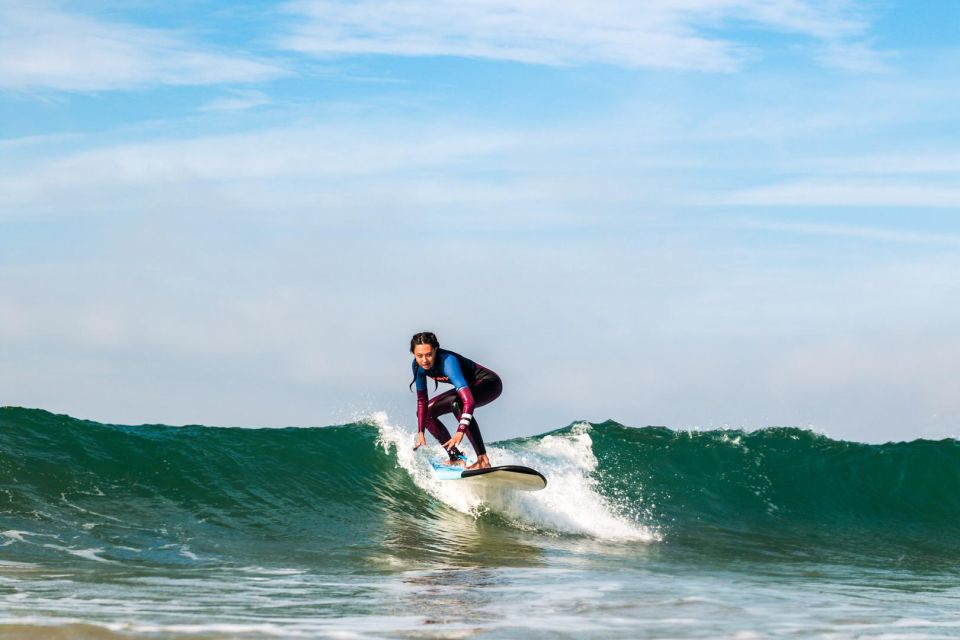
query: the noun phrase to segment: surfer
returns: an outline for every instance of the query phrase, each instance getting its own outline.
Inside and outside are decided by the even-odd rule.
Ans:
[[[497,398],[502,393],[502,384],[498,374],[454,352],[440,348],[437,337],[432,332],[420,332],[411,338],[410,350],[414,357],[412,365],[414,379],[410,386],[416,385],[417,401],[418,433],[414,451],[425,444],[425,428],[443,445],[452,461],[462,460],[462,454],[458,447],[465,433],[478,457],[476,462],[466,468],[474,469],[491,467],[477,421],[473,415],[474,408],[488,404]],[[435,383],[442,382],[452,384],[454,389],[448,390],[428,400],[426,377],[434,378]],[[456,433],[451,437],[448,430],[438,418],[450,412],[459,422]]]

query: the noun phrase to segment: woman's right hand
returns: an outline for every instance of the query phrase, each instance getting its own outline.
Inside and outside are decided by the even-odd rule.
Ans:
[[[423,432],[418,432],[415,445],[414,444],[413,450],[415,451],[421,446],[425,445],[425,436]]]

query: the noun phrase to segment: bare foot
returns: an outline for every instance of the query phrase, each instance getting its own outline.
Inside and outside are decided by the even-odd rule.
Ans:
[[[475,463],[466,467],[467,470],[482,469],[492,467],[487,456],[481,456]]]

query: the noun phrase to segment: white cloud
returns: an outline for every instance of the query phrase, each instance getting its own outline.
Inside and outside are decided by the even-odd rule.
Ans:
[[[745,221],[741,224],[746,228],[825,236],[844,237],[858,239],[876,240],[903,243],[960,247],[960,235],[945,233],[922,232],[872,226],[864,226],[835,224],[795,223],[752,221]]]
[[[202,106],[199,110],[207,112],[219,112],[242,111],[270,104],[271,102],[270,98],[262,92],[256,91],[237,91],[228,96],[213,100]]]
[[[285,48],[316,55],[379,54],[414,56],[459,56],[552,65],[605,64],[633,68],[641,67],[714,71],[733,71],[755,52],[750,46],[714,35],[724,27],[745,25],[767,31],[803,36],[838,48],[864,33],[869,23],[852,2],[817,3],[806,0],[792,0],[773,3],[766,0],[677,0],[573,2],[486,0],[460,0],[449,2],[392,2],[385,0],[302,0],[286,5],[288,11],[302,18],[282,44]],[[864,69],[871,52],[864,44],[852,45]],[[824,55],[824,61],[834,65],[838,60]],[[849,67],[849,56],[840,60]]]
[[[157,211],[170,206],[199,211],[256,211],[280,216],[314,209],[334,218],[352,217],[360,212],[377,219],[402,212],[443,217],[442,211],[452,211],[469,226],[558,224],[595,216],[597,205],[635,203],[637,193],[645,189],[642,179],[626,183],[601,171],[585,171],[573,149],[581,149],[582,135],[576,132],[492,130],[441,125],[394,124],[365,121],[361,125],[281,128],[248,133],[116,145],[80,151],[68,151],[30,160],[30,148],[24,149],[25,162],[11,156],[0,176],[0,216],[23,218],[48,214],[60,216],[88,212],[99,216],[134,211]],[[566,163],[566,169],[554,174],[552,163]],[[491,177],[490,166],[500,167]],[[470,216],[483,209],[482,217]]]
[[[808,162],[810,168],[833,173],[875,175],[904,175],[917,174],[921,175],[956,174],[960,178],[960,153],[948,151],[949,152],[878,154],[821,158]]]
[[[196,85],[257,82],[289,73],[275,64],[239,55],[234,56],[194,44],[171,32],[116,22],[109,22],[61,10],[54,3],[28,3],[0,0],[0,89],[19,91],[53,90],[58,91],[93,91],[136,88],[154,85]]]
[[[832,206],[855,207],[915,207],[939,209],[960,208],[960,188],[952,184],[900,183],[863,179],[838,180],[834,179],[817,179],[792,182],[737,191],[718,201],[722,204],[765,206]]]
[[[883,52],[872,48],[864,42],[839,42],[828,42],[822,49],[817,57],[824,66],[853,72],[878,73],[890,72],[892,68],[890,62],[898,56],[890,52]]]

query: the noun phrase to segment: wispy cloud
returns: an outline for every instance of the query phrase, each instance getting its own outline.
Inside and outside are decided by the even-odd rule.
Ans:
[[[517,166],[524,158],[539,157],[570,143],[554,132],[467,129],[449,126],[378,124],[365,120],[362,129],[339,126],[277,128],[255,132],[114,145],[33,158],[17,163],[12,158],[0,176],[0,212],[23,219],[38,215],[92,212],[99,215],[129,211],[155,211],[179,199],[178,208],[194,211],[249,210],[274,213],[322,210],[331,220],[363,213],[380,216],[380,211],[418,211],[420,215],[429,216],[445,208],[460,212],[488,206],[492,211],[476,222],[502,221],[511,213],[518,225],[544,216],[555,224],[572,208],[598,202],[596,176],[558,177]],[[493,164],[505,167],[493,177],[483,168]],[[611,188],[606,202],[624,196]]]
[[[853,1],[822,3],[800,0],[772,3],[766,0],[652,0],[641,3],[624,0],[607,0],[600,2],[511,2],[507,0],[462,0],[441,3],[418,1],[399,3],[382,0],[300,0],[286,5],[287,11],[302,18],[281,45],[304,53],[320,55],[378,54],[413,56],[457,56],[553,65],[606,64],[630,68],[692,69],[706,71],[733,71],[758,52],[756,48],[738,41],[732,31],[719,37],[725,28],[743,26],[804,37],[835,47],[855,48],[861,69],[869,68],[865,61],[879,59],[860,39],[870,23]],[[822,63],[851,66],[850,57],[823,55]]]
[[[816,57],[824,66],[854,72],[883,73],[892,71],[892,62],[898,57],[895,53],[876,50],[862,41],[847,42],[843,41],[832,41],[824,45]]]
[[[213,100],[200,107],[200,111],[209,112],[217,112],[242,111],[270,104],[271,100],[267,95],[259,91],[237,91],[228,96]]]
[[[960,178],[960,153],[952,151],[937,151],[925,153],[914,153],[880,154],[833,157],[824,158],[809,162],[809,168],[832,173],[874,175],[922,175],[933,176],[949,174],[956,174],[955,178]]]
[[[92,188],[127,185],[139,186],[182,180],[207,180],[211,181],[332,176],[368,175],[449,164],[504,150],[518,143],[507,135],[455,132],[439,127],[428,133],[424,131],[394,132],[379,130],[370,122],[367,132],[345,131],[332,127],[303,127],[281,128],[230,135],[217,135],[96,147],[90,150],[53,156],[16,171],[9,170],[0,179],[0,193],[9,194],[32,186],[41,191],[58,182],[65,186],[87,185]]]
[[[923,232],[910,230],[858,225],[804,223],[772,222],[751,220],[739,222],[739,225],[751,229],[812,235],[913,244],[955,247],[960,247],[960,234]]]
[[[289,72],[274,63],[254,59],[244,54],[232,55],[208,46],[192,43],[174,32],[117,22],[110,22],[63,10],[55,4],[45,2],[23,3],[12,0],[0,0],[0,90],[25,91],[94,91],[137,88],[155,85],[196,85],[256,82],[284,75]]]
[[[856,179],[817,179],[796,181],[738,191],[722,199],[721,204],[777,206],[836,206],[859,207],[915,207],[939,209],[960,208],[960,188],[953,184],[899,183],[878,180]]]

